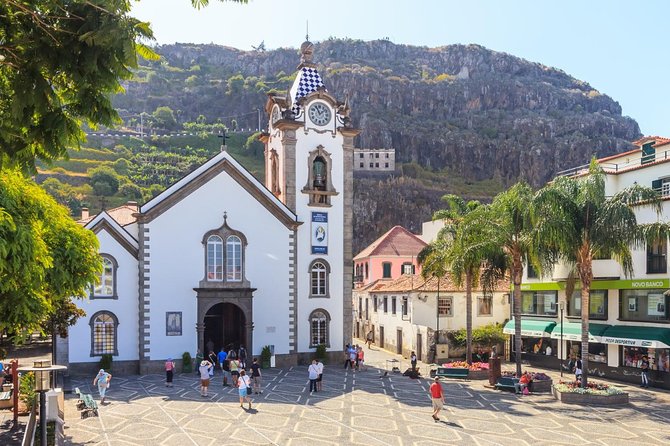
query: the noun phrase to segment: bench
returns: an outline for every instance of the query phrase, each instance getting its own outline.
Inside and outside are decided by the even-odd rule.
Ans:
[[[91,394],[86,394],[81,392],[79,388],[75,388],[75,392],[78,396],[79,400],[77,403],[77,409],[81,411],[81,419],[86,418],[91,415],[98,416],[98,408],[97,404],[93,398]]]
[[[12,390],[8,390],[10,391],[6,391],[0,392],[0,409],[4,409],[13,407],[12,392]]]
[[[499,377],[494,387],[498,390],[511,390],[512,392],[516,392],[516,388],[515,384],[518,384],[519,380],[518,378],[510,377]]]
[[[452,378],[456,378],[467,379],[469,374],[469,369],[465,368],[456,368],[442,367],[438,367],[435,376],[441,377]]]

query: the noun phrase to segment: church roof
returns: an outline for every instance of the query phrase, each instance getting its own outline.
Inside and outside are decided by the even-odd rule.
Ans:
[[[395,226],[354,257],[354,261],[373,256],[416,256],[427,244],[417,236],[413,234],[401,226]]]
[[[312,61],[313,51],[314,46],[310,41],[305,41],[301,46],[301,63],[298,68],[298,72],[289,93],[292,104],[292,111],[296,116],[300,111],[300,107],[299,102],[302,98],[307,96],[311,93],[320,89],[326,90],[324,84],[316,66]]]
[[[115,240],[135,257],[137,257],[139,249],[139,245],[136,239],[121,226],[119,222],[106,211],[103,211],[91,218],[84,224],[84,227],[97,234],[102,230],[107,231]],[[137,210],[135,207],[134,211],[136,214]]]
[[[288,227],[294,227],[300,224],[296,215],[226,151],[222,151],[142,206],[140,210],[141,217],[144,221],[149,221],[161,214],[197,189],[201,185],[222,172],[226,172],[267,209]]]

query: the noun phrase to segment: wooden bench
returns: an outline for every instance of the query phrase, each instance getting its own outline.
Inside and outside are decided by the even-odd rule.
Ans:
[[[516,392],[516,388],[515,384],[518,384],[519,380],[518,378],[510,377],[499,377],[497,383],[496,381],[495,388],[498,390],[511,390],[512,392]]]
[[[452,378],[456,378],[467,379],[469,374],[469,369],[465,368],[456,368],[442,367],[438,367],[435,376],[441,377]]]
[[[79,400],[77,403],[77,409],[81,411],[81,419],[86,418],[92,414],[93,415],[98,416],[98,408],[97,404],[93,398],[91,394],[86,394],[81,392],[79,388],[75,388],[75,392],[78,396]]]

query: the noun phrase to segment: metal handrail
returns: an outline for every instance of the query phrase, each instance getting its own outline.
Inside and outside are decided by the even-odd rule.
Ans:
[[[619,163],[599,163],[605,172],[617,172],[651,163],[657,161],[670,159],[670,150],[669,150],[651,155],[641,156],[641,157],[629,162]],[[555,176],[576,176],[576,175],[588,172],[589,164],[585,164],[558,172]]]

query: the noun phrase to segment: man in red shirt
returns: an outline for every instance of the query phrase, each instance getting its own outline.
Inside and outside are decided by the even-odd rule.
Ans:
[[[435,421],[439,421],[438,413],[442,410],[444,402],[444,396],[443,389],[439,380],[439,376],[434,378],[434,383],[431,384],[430,389],[433,411],[432,417]]]

